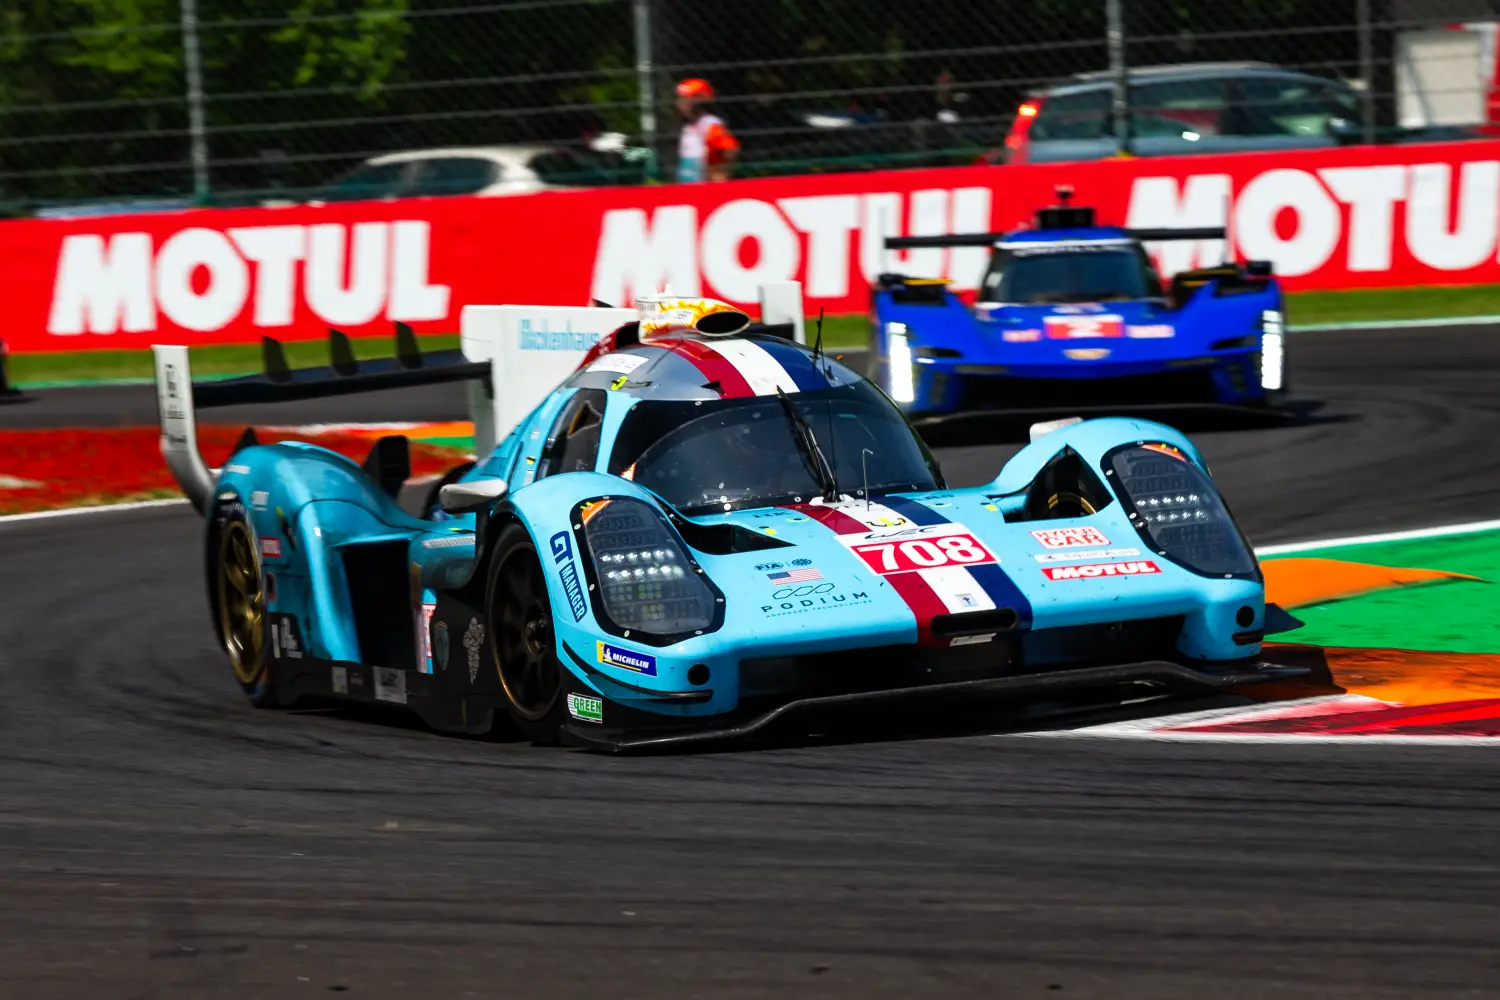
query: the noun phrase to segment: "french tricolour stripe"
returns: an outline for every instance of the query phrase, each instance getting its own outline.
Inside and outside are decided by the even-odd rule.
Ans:
[[[757,343],[743,340],[708,341],[707,346],[731,363],[741,374],[755,395],[773,395],[779,390],[789,393],[800,391],[800,387],[783,365],[772,355]]]
[[[794,348],[766,347],[752,341],[733,339],[710,341],[681,338],[666,338],[652,342],[653,346],[665,347],[692,361],[708,382],[717,382],[725,399],[776,394],[778,390],[789,393],[818,387],[814,379],[816,374],[810,362]]]
[[[942,614],[989,610],[1001,605],[1016,608],[1026,625],[1030,623],[1030,606],[997,564],[952,565],[893,573],[883,577],[910,608],[918,624],[918,642],[924,645],[947,645],[949,641],[935,637],[931,631],[932,618]],[[904,527],[944,526],[951,522],[916,502],[887,497],[884,504],[855,501],[818,505],[798,505],[794,508],[838,533],[850,548],[865,541],[872,532],[899,531]],[[955,524],[953,532],[963,530]]]
[[[1030,603],[1000,565],[991,563],[967,567],[966,572],[970,574],[992,601],[991,607],[1000,606],[1013,608],[1018,613],[1020,628],[1030,628],[1032,621],[1032,611]],[[886,497],[886,505],[899,515],[904,516],[919,525],[937,525],[951,523],[948,518],[934,510],[914,500],[900,497]]]

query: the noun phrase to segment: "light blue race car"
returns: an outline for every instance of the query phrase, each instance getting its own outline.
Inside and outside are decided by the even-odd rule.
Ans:
[[[266,376],[192,385],[184,348],[157,348],[164,453],[205,518],[204,554],[213,624],[241,688],[261,708],[314,698],[404,705],[437,729],[477,734],[508,725],[534,740],[618,750],[734,739],[836,710],[972,705],[982,698],[1120,697],[1239,686],[1299,674],[1259,661],[1264,635],[1296,624],[1265,601],[1260,568],[1191,442],[1169,427],[1137,420],[1063,421],[1033,428],[1033,441],[981,488],[949,489],[933,456],[888,396],[855,371],[732,309],[698,303],[614,331],[493,450],[430,484],[419,503],[409,502],[406,438],[384,438],[362,465],[309,443],[257,444],[252,431],[217,474],[205,475],[193,440],[196,408],[452,380],[489,381],[492,367],[455,355],[419,357],[407,331],[392,363],[355,365],[337,340],[333,369],[287,372],[274,348]]]

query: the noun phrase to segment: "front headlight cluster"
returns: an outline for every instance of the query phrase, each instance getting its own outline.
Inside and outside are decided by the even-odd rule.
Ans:
[[[716,617],[717,599],[701,571],[662,515],[646,502],[628,499],[601,499],[581,506],[579,514],[602,605],[603,616],[621,631],[639,631],[658,636],[688,635],[711,629]]]
[[[899,403],[912,403],[915,398],[912,354],[906,324],[898,322],[886,323],[889,394],[893,400]]]
[[[1269,392],[1279,391],[1284,388],[1285,376],[1285,336],[1283,314],[1276,310],[1265,310],[1262,315],[1262,326],[1260,368],[1261,384],[1263,389]]]
[[[1205,575],[1232,577],[1258,577],[1258,564],[1216,489],[1205,472],[1174,446],[1149,443],[1118,449],[1105,458],[1107,477],[1115,483],[1133,525],[1148,539],[1153,549],[1185,567]]]

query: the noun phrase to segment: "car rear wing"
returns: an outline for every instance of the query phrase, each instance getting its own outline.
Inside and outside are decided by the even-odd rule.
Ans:
[[[197,410],[288,402],[433,384],[462,383],[467,387],[467,409],[474,424],[476,453],[486,455],[533,411],[560,383],[566,380],[600,339],[641,318],[638,309],[596,305],[585,307],[517,306],[466,306],[460,316],[460,349],[423,353],[410,326],[396,322],[396,356],[391,358],[357,360],[348,335],[329,329],[329,365],[292,370],[280,341],[263,337],[263,373],[244,377],[194,382],[187,346],[153,345],[162,455],[189,500],[203,513],[211,499],[216,479],[197,447]],[[760,290],[762,321],[751,330],[806,343],[801,283],[788,281],[765,284]]]
[[[983,233],[896,237],[890,237],[885,240],[885,248],[890,250],[953,247],[987,247],[996,246],[1004,242],[1009,233]],[[1144,242],[1199,240],[1221,240],[1227,237],[1226,227],[1198,227],[1194,228],[1144,228],[1124,230],[1129,236]]]
[[[493,364],[468,359],[460,349],[423,354],[413,333],[405,323],[396,324],[396,357],[373,360],[357,361],[349,337],[338,330],[329,329],[330,364],[325,367],[291,369],[281,342],[269,337],[262,338],[263,373],[221,380],[193,382],[188,347],[176,345],[153,345],[162,455],[188,499],[202,513],[211,497],[215,479],[197,446],[197,410],[296,401],[446,382],[477,382],[486,396],[493,397]]]

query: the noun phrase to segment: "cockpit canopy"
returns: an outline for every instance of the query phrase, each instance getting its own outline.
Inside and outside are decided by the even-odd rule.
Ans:
[[[761,335],[717,337],[680,332],[643,341],[603,355],[579,370],[567,384],[576,390],[554,422],[537,464],[536,477],[588,469],[623,476],[651,490],[685,513],[697,514],[851,496],[934,489],[943,485],[938,465],[902,413],[879,389],[838,361],[791,342]],[[611,408],[624,408],[623,417],[605,413]]]

